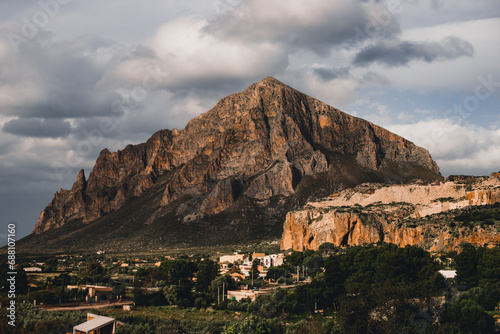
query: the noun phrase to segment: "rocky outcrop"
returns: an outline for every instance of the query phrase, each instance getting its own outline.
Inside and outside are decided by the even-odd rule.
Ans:
[[[444,213],[473,206],[491,205],[500,202],[500,179],[493,177],[489,179],[476,179],[474,183],[475,190],[469,190],[471,183],[466,184],[452,181],[439,182],[431,185],[412,184],[408,185],[386,186],[378,184],[365,184],[308,204],[303,209],[289,212],[286,217],[280,248],[299,250],[316,249],[325,242],[333,243],[337,246],[352,246],[382,242],[394,243],[402,247],[409,245],[417,245],[433,251],[439,251],[456,249],[462,242],[468,242],[479,246],[500,244],[500,228],[494,224],[481,224],[461,227]]]
[[[122,223],[138,224],[159,222],[154,226],[161,228],[163,221],[175,219],[180,222],[209,222],[213,215],[232,215],[227,224],[241,226],[261,220],[266,227],[264,233],[275,235],[282,233],[280,223],[289,209],[302,205],[310,198],[368,181],[391,182],[405,182],[416,177],[431,180],[440,179],[439,169],[426,150],[384,129],[364,120],[351,116],[297,91],[272,78],[268,77],[243,91],[221,99],[214,108],[190,121],[183,130],[160,130],[145,143],[127,146],[124,150],[111,153],[106,148],[100,154],[86,182],[82,171],[71,191],[60,190],[39,217],[34,232],[38,234],[64,225],[71,221],[84,225],[99,220],[113,212],[128,209],[136,199],[148,197],[150,205],[135,208],[142,215],[131,218],[129,214],[119,216]],[[251,210],[252,215],[235,214],[243,210]]]

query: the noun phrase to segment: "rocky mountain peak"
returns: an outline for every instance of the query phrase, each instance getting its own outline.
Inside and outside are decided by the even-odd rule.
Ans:
[[[85,170],[81,169],[78,174],[77,179],[73,185],[72,188],[72,192],[76,192],[79,191],[84,192],[86,188],[87,183],[84,171]]]
[[[181,130],[159,130],[145,143],[128,146],[117,152],[102,151],[86,182],[84,171],[80,172],[72,190],[59,192],[41,214],[34,230],[37,234],[71,223],[74,228],[84,230],[88,224],[102,222],[121,230],[128,226],[134,230],[141,225],[141,232],[134,239],[151,229],[152,235],[164,235],[163,240],[179,240],[179,234],[169,236],[169,231],[178,230],[182,225],[182,232],[192,231],[181,240],[187,242],[196,235],[195,241],[200,242],[223,238],[231,229],[233,238],[240,240],[280,236],[286,212],[305,203],[308,199],[320,196],[364,182],[404,182],[417,178],[427,180],[440,179],[439,169],[426,150],[374,124],[347,114],[288,86],[270,76],[244,90],[221,99],[211,110],[194,118]]]

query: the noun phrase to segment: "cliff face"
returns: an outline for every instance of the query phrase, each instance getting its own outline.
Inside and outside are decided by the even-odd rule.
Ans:
[[[161,222],[174,217],[180,223],[192,222],[209,223],[214,216],[230,219],[226,223],[244,227],[251,220],[255,226],[255,219],[265,219],[265,234],[277,235],[281,233],[280,221],[288,210],[303,204],[312,196],[324,195],[343,188],[365,182],[404,182],[416,178],[435,180],[440,178],[439,169],[426,150],[380,127],[361,119],[353,117],[295,90],[272,78],[268,77],[243,91],[221,99],[214,108],[190,121],[183,130],[160,130],[145,143],[127,146],[124,150],[112,153],[106,149],[101,152],[87,181],[82,170],[72,189],[57,192],[52,201],[41,213],[33,232],[39,234],[77,221],[82,226],[122,210],[136,199],[151,196],[149,207],[140,207],[141,217],[120,217],[131,224],[148,225],[158,222],[155,226],[161,228]],[[242,210],[250,210],[252,214],[233,214]]]
[[[298,250],[315,249],[327,241],[338,246],[353,246],[381,242],[393,243],[403,247],[407,245],[417,245],[432,251],[454,250],[463,242],[468,242],[479,246],[500,244],[500,226],[496,223],[487,222],[474,224],[464,224],[453,217],[459,214],[450,210],[491,205],[500,202],[500,180],[494,176],[488,179],[479,180],[473,185],[448,181],[431,185],[421,185],[417,184],[393,186],[385,186],[378,184],[367,184],[335,194],[320,201],[308,203],[303,209],[294,211],[287,214],[280,248]]]

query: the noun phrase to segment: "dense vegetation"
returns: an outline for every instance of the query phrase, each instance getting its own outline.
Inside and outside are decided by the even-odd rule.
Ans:
[[[500,248],[476,248],[466,244],[462,245],[460,253],[445,254],[442,258],[454,257],[458,277],[454,281],[446,280],[437,271],[443,267],[428,252],[416,247],[401,248],[388,244],[340,249],[324,243],[318,251],[294,252],[287,256],[285,265],[269,269],[266,277],[277,282],[290,283],[292,274],[299,274],[302,281],[307,275],[312,280],[298,285],[292,289],[276,289],[273,293],[251,300],[221,300],[221,290],[235,289],[237,285],[229,276],[218,276],[218,263],[202,257],[176,259],[163,261],[159,267],[141,268],[135,272],[133,282],[134,287],[130,294],[138,308],[132,313],[105,311],[128,325],[119,329],[119,333],[366,333],[495,333],[493,316],[500,305]],[[21,295],[18,308],[17,333],[58,333],[82,321],[83,315],[78,312],[61,313],[44,311],[21,303],[25,296]],[[112,280],[108,271],[95,261],[90,261],[75,276],[59,275],[52,278],[44,289],[36,293],[39,299],[44,294],[55,293],[53,297],[78,298],[59,288],[69,282],[111,282],[117,294],[127,295],[117,280]],[[26,291],[26,282],[20,279],[20,294]],[[1,333],[12,333],[12,329],[2,324]],[[262,280],[255,279],[253,283],[256,287],[265,284]],[[252,284],[250,280],[238,284]],[[2,280],[6,273],[2,271]],[[1,316],[5,317],[3,308]]]

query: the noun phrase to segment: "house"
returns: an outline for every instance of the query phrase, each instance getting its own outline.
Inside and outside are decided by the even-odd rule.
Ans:
[[[241,281],[245,279],[245,275],[244,275],[240,273],[234,272],[230,274],[230,277],[236,280],[237,281]]]
[[[238,261],[243,262],[247,256],[246,254],[232,254],[230,255],[225,255],[220,257],[219,262],[223,263],[221,262],[233,263],[233,264]]]
[[[264,260],[265,255],[266,257],[265,253],[258,253],[254,252],[252,255],[252,261],[256,261],[257,260],[259,264],[263,264]]]
[[[271,293],[267,291],[242,290],[228,290],[227,293],[227,299],[230,300],[241,301],[239,300],[246,298],[250,298],[253,302],[259,295],[263,295]]]
[[[259,274],[259,278],[265,279],[267,276],[267,268],[266,268],[263,266],[258,266]]]
[[[88,288],[88,294],[86,297],[86,301],[89,303],[96,303],[113,301],[113,292],[112,294],[113,289],[110,287],[91,285],[83,285],[79,286],[75,285],[68,285],[65,287],[69,290],[75,289],[84,290]]]
[[[41,268],[37,267],[28,267],[24,268],[24,271],[27,272],[41,272],[42,270]]]
[[[221,270],[229,270],[230,266],[229,268],[230,263],[228,262],[219,262],[219,266]]]
[[[239,268],[241,272],[244,276],[251,276],[252,268],[252,263],[250,262],[246,263],[243,263],[245,264],[239,266]]]
[[[284,264],[284,260],[285,258],[284,254],[278,253],[280,254],[273,254],[264,256],[263,261],[263,265],[267,268],[275,266],[279,266]]]
[[[456,270],[439,270],[439,273],[446,279],[454,279],[456,276]]]
[[[248,289],[248,286],[235,290],[227,290],[227,300],[234,300],[239,301],[245,298],[250,298],[253,302],[258,297],[262,295],[272,294],[279,287],[267,288],[258,290]],[[280,286],[279,289],[289,289],[294,287],[294,285],[287,286]]]
[[[113,318],[98,315],[89,313],[87,315],[87,321],[74,327],[73,330],[73,334],[115,334],[116,328],[124,325],[124,323],[118,321]]]
[[[96,286],[87,286],[89,289],[89,293],[87,297],[87,301],[91,303],[97,303],[102,302],[113,301],[112,287]]]

